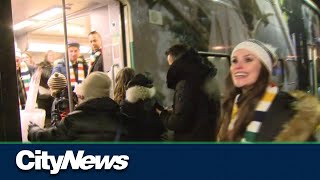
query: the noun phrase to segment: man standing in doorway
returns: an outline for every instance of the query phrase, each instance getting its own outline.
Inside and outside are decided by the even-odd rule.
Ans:
[[[80,51],[79,47],[80,47],[79,43],[75,42],[72,42],[68,44],[68,53],[70,61],[69,60],[70,74],[70,80],[72,88],[73,89],[74,89],[76,85],[81,83],[84,80],[88,73],[88,66],[85,61],[80,55]],[[57,64],[53,69],[51,74],[53,74],[56,72],[58,72],[62,74],[66,77],[66,68],[64,60],[57,63]]]
[[[89,74],[92,72],[96,71],[100,71],[103,72],[104,70],[103,63],[102,46],[102,42],[101,37],[99,33],[95,31],[91,31],[88,36],[89,42],[91,45],[91,51],[89,67]]]

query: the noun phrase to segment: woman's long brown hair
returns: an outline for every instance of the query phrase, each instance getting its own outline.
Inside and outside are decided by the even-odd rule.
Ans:
[[[255,108],[261,98],[266,90],[270,80],[270,74],[264,65],[262,65],[261,70],[259,76],[257,80],[254,84],[251,89],[250,89],[244,94],[242,94],[241,90],[233,85],[230,72],[226,80],[226,87],[227,91],[225,99],[222,106],[222,112],[220,120],[220,126],[218,136],[219,141],[240,141],[248,125],[253,119]],[[239,108],[237,121],[235,123],[233,130],[228,131],[228,127],[231,119],[231,115],[235,98],[239,93],[240,95],[238,102],[238,106]]]
[[[135,73],[135,71],[131,68],[130,68],[127,67],[122,69],[117,73],[115,81],[114,96],[114,101],[116,101],[119,105],[125,98],[126,87],[129,81],[134,77]]]

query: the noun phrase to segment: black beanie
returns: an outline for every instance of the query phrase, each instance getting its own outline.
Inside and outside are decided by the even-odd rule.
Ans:
[[[135,86],[141,86],[149,88],[153,87],[153,81],[151,79],[144,75],[140,73],[138,74],[137,74],[128,82],[127,87],[129,88]]]

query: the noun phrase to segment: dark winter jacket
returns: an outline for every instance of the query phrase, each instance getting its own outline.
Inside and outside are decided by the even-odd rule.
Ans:
[[[47,61],[43,61],[38,65],[38,69],[40,69],[42,70],[41,75],[39,86],[39,91],[37,99],[38,108],[47,110],[46,111],[46,117],[49,118],[51,117],[51,109],[53,101],[53,97],[51,96],[49,87],[47,83],[52,71],[53,66]]]
[[[129,88],[126,92],[126,100],[121,103],[121,109],[123,113],[127,116],[126,125],[127,123],[128,134],[127,141],[161,141],[161,135],[164,133],[165,129],[155,108],[157,102],[155,98],[156,91],[154,87],[150,88],[145,87],[141,86],[134,86]]]
[[[125,130],[118,131],[121,126],[120,125],[119,106],[112,99],[108,98],[98,98],[84,102],[78,106],[74,112],[68,114],[68,116],[62,121],[57,124],[56,127],[46,128],[48,129],[42,129],[35,125],[30,125],[29,130],[28,139],[31,141],[84,141],[88,142],[93,141],[114,141],[117,135],[117,131],[125,134]]]
[[[301,92],[297,91],[289,94],[284,92],[279,92],[267,113],[265,118],[267,121],[262,122],[261,128],[258,134],[257,133],[256,141],[279,141],[283,142],[290,141],[300,142],[313,140],[313,134],[316,128],[320,123],[320,106],[316,98],[308,94]]]
[[[220,94],[218,89],[216,80],[214,78],[216,74],[216,70],[207,60],[203,59],[194,51],[189,51],[178,59],[171,65],[167,75],[167,87],[175,90],[174,98],[173,111],[161,111],[161,119],[166,127],[175,132],[175,141],[214,141],[216,134],[216,125],[220,110]]]
[[[103,57],[103,55],[101,54],[96,58],[98,59],[94,62],[93,66],[90,71],[89,74],[95,71],[97,71],[104,72]]]
[[[50,78],[53,67],[51,63],[47,61],[42,61],[44,62],[39,63],[38,68],[40,68],[42,71],[40,82],[40,84],[39,85],[45,88],[49,89],[49,87],[47,83],[48,79]]]

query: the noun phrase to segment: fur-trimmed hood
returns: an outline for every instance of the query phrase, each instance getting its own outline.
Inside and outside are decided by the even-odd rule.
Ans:
[[[153,98],[156,94],[156,90],[155,87],[148,88],[143,86],[135,86],[128,88],[126,92],[126,100],[131,103],[135,103],[140,100],[144,100]]]
[[[317,127],[320,123],[320,105],[318,99],[313,96],[300,91],[295,91],[289,94],[297,99],[296,100],[293,105],[293,107],[296,112],[292,119],[287,123],[285,124],[284,128],[275,139],[275,141],[283,142],[288,141],[300,142],[307,141],[312,135],[315,131]]]

